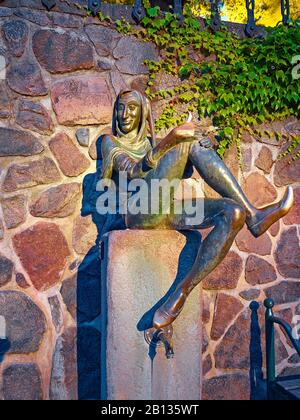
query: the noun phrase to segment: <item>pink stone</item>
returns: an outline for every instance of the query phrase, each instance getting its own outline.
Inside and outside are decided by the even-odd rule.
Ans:
[[[75,33],[65,32],[62,33],[54,30],[38,30],[33,36],[32,44],[34,53],[40,63],[45,69],[51,73],[64,73],[79,70],[91,69],[94,64],[93,53],[93,49],[89,42],[84,38],[79,36]]]
[[[283,277],[289,278],[300,279],[300,249],[299,240],[297,232],[297,226],[290,228],[282,233],[277,245],[275,253],[275,259],[277,266],[278,270]]]
[[[28,274],[35,288],[42,291],[52,287],[60,281],[63,271],[67,263],[70,252],[65,238],[58,226],[52,223],[46,223],[42,222],[36,224],[22,232],[15,235],[12,240],[14,248],[24,268]]]
[[[228,328],[233,320],[235,319],[238,314],[243,308],[242,303],[236,298],[232,296],[223,293],[219,293],[217,297],[212,327],[211,332],[211,337],[213,340],[217,340],[222,337],[222,336]]]
[[[63,133],[59,133],[49,141],[49,146],[52,152],[57,160],[59,164],[60,168],[65,175],[71,177],[75,177],[81,174],[87,170],[90,165],[90,161],[86,158],[84,154],[80,152],[76,145],[73,142],[67,134]]]
[[[294,191],[295,201],[293,206],[289,213],[283,218],[283,221],[285,225],[300,225],[300,187],[296,187],[298,188],[294,188]]]
[[[79,200],[79,196],[81,189],[81,185],[77,183],[70,183],[57,186],[49,189],[43,192],[39,197],[30,207],[30,212],[33,216],[38,217],[66,217],[72,214],[75,210]]]
[[[93,221],[91,216],[82,217],[78,216],[75,220],[73,230],[73,247],[75,251],[79,254],[83,255],[87,255],[88,251],[95,245],[98,232],[97,231],[97,227]]]
[[[242,373],[233,373],[235,374],[230,374],[211,378],[204,381],[203,386],[202,400],[226,400],[230,401],[235,400],[239,401],[242,400],[249,400],[250,394],[250,386],[249,375]]]
[[[273,266],[268,262],[261,258],[257,257],[253,255],[250,255],[247,260],[246,265],[245,271],[246,281],[253,286],[260,284],[264,284],[272,282],[276,280],[277,278],[276,272]]]
[[[7,228],[10,229],[14,228],[25,222],[27,214],[27,208],[26,210],[27,202],[27,198],[23,195],[16,196],[7,198],[1,200],[1,204],[3,212],[4,220]]]
[[[230,251],[221,264],[210,274],[202,281],[203,289],[210,289],[214,290],[225,289],[232,289],[236,288],[237,284],[242,273],[243,265],[243,260],[239,255],[232,251]]]
[[[247,197],[252,204],[256,207],[260,207],[271,203],[275,201],[277,197],[277,194],[276,190],[264,176],[258,173],[253,173],[248,176],[243,185],[243,189]]]
[[[266,146],[263,146],[260,152],[258,157],[255,162],[256,167],[263,170],[266,173],[270,173],[271,170],[274,163],[274,162],[271,150]]]
[[[270,238],[267,232],[258,238],[253,237],[253,236],[245,226],[239,233],[236,238],[236,243],[240,251],[257,254],[263,256],[270,255],[272,250],[272,243]]]
[[[48,184],[59,181],[61,177],[59,172],[53,160],[49,158],[45,157],[38,160],[36,160],[26,163],[21,164],[17,163],[10,166],[4,179],[2,187],[4,191],[10,192],[25,188],[29,188],[38,185],[44,184]]]
[[[104,124],[111,121],[112,109],[112,102],[107,82],[102,76],[83,76],[78,76],[68,77],[55,82],[52,86],[51,93],[51,97],[54,110],[57,116],[58,122],[63,125],[67,125],[71,126],[78,125]]]

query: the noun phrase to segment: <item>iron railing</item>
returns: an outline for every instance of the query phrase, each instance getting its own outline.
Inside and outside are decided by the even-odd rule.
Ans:
[[[276,374],[275,351],[275,324],[280,325],[286,334],[299,356],[300,356],[300,341],[293,336],[293,332],[292,328],[288,323],[281,319],[277,317],[273,314],[274,301],[270,298],[265,300],[264,304],[266,308],[265,318],[266,326],[266,354],[267,376],[267,387],[268,399],[272,399],[272,386],[277,380]]]
[[[245,32],[247,36],[252,37],[256,35],[257,31],[255,17],[255,0],[245,0],[245,5],[247,12],[247,23],[245,27]],[[213,31],[219,30],[221,26],[221,19],[220,12],[221,4],[226,4],[226,0],[222,1],[218,0],[209,0],[211,7],[211,27]],[[164,5],[164,7],[171,7],[174,13],[182,17],[183,9],[183,0],[151,0],[150,2],[152,6],[159,5],[159,6]],[[135,0],[133,7],[132,14],[133,19],[138,23],[145,17],[145,10],[143,0]],[[288,25],[290,20],[290,0],[281,0],[281,6],[282,22],[284,25]],[[95,17],[100,10],[101,12],[102,0],[86,0],[88,9]],[[57,0],[41,0],[41,3],[49,10],[53,9],[56,6]]]

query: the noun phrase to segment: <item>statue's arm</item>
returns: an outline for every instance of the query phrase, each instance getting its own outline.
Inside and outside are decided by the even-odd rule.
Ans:
[[[116,153],[113,162],[113,167],[116,172],[126,172],[129,178],[129,179],[140,178],[144,178],[150,170],[154,169],[161,158],[172,148],[183,142],[190,142],[195,141],[195,127],[193,123],[187,123],[174,129],[163,139],[159,143],[155,148],[150,150],[145,156],[144,158],[137,162],[125,153]],[[112,152],[115,146],[109,136],[105,136],[102,142],[102,155],[108,154]]]

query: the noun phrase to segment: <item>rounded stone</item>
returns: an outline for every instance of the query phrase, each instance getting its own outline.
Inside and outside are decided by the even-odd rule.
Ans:
[[[57,224],[41,222],[15,235],[12,239],[14,248],[31,280],[36,289],[43,291],[53,286],[60,281],[64,269],[68,261],[70,253],[66,239]]]
[[[288,214],[283,218],[283,221],[285,225],[300,225],[300,187],[296,187],[298,188],[294,188],[294,195],[295,199],[294,204],[292,208]],[[300,179],[300,174],[299,177]]]
[[[294,183],[299,182],[300,164],[300,159],[293,159],[300,150],[300,145],[294,151],[290,153],[285,157],[276,161],[274,172],[274,181],[276,186],[280,187],[289,185]],[[281,149],[280,153],[285,152],[290,145],[290,142]]]
[[[69,126],[80,125],[105,124],[111,121],[112,105],[111,97],[108,85],[106,79],[99,75],[77,75],[64,78],[54,83],[51,89],[51,98],[54,111],[60,124]]]
[[[16,129],[0,127],[0,156],[30,156],[39,154],[45,149],[35,136],[28,132]]]
[[[282,233],[277,245],[274,257],[276,262],[277,268],[281,275],[288,278],[300,279],[300,250],[299,239],[297,231],[297,226],[290,228]]]
[[[274,163],[274,162],[271,150],[268,147],[264,146],[263,146],[255,162],[256,167],[262,170],[266,173],[270,173],[271,170]]]
[[[110,55],[112,51],[116,46],[121,36],[117,31],[109,28],[97,25],[88,25],[85,30],[89,38],[94,45],[98,54],[102,57]]]
[[[40,370],[36,364],[31,363],[29,364],[12,364],[5,368],[3,372],[3,392],[4,400],[22,400],[20,401],[29,400],[42,400],[42,382]]]
[[[85,156],[78,148],[67,134],[63,133],[59,133],[49,141],[49,146],[52,152],[56,158],[60,167],[60,168],[65,175],[71,177],[76,177],[86,171],[90,167],[90,162]]]
[[[7,173],[4,179],[2,187],[4,191],[10,192],[43,184],[48,184],[60,181],[61,177],[59,172],[53,160],[49,158],[45,157],[38,160],[35,160],[27,163],[19,164],[13,164],[8,168]]]
[[[239,293],[239,296],[243,299],[247,301],[252,301],[259,298],[260,294],[261,293],[259,289],[248,289],[250,290],[245,290]]]
[[[274,268],[270,263],[263,259],[252,255],[248,257],[246,264],[245,273],[246,281],[253,286],[259,284],[263,284],[272,282],[276,280],[277,276],[276,272]]]
[[[84,217],[79,216],[75,219],[74,223],[72,239],[73,247],[76,252],[81,255],[87,255],[90,249],[95,245],[98,234],[97,228],[95,224],[92,219],[92,216],[88,216]]]
[[[42,96],[47,95],[48,91],[41,73],[41,71],[38,65],[32,58],[26,55],[20,59],[16,59],[12,61],[8,68],[7,73],[7,82],[10,88],[14,91],[22,95],[31,96]]]
[[[26,196],[22,195],[10,197],[1,200],[1,204],[5,223],[7,229],[15,228],[20,225],[26,221],[27,213],[27,200]]]
[[[205,380],[203,384],[203,388],[202,399],[205,400],[249,400],[250,394],[250,387],[249,376],[245,373],[233,373],[235,374],[222,375],[218,377],[214,377],[210,379]]]
[[[50,386],[50,400],[78,400],[78,395],[77,384],[78,380],[77,375],[77,351],[76,353],[77,345],[77,332],[76,328],[68,328],[57,340],[53,356],[51,377]]]
[[[221,289],[234,289],[237,285],[243,269],[243,261],[241,257],[233,251],[230,251],[221,264],[210,274],[204,279],[202,285],[204,289],[218,290]]]
[[[16,120],[17,124],[26,129],[36,131],[42,134],[50,134],[53,130],[54,126],[50,115],[47,109],[42,105],[38,103],[22,99],[23,100],[18,101],[17,108]]]
[[[6,39],[9,49],[14,56],[19,57],[24,53],[26,46],[28,38],[28,33],[29,33],[27,24],[23,21],[14,19],[9,19],[11,20],[6,21],[2,27],[2,31]]]
[[[253,237],[253,236],[247,228],[248,227],[244,227],[239,233],[236,238],[236,243],[239,250],[244,252],[256,254],[263,256],[271,255],[272,250],[272,242],[267,232],[258,238]]]
[[[260,207],[271,203],[275,201],[277,197],[277,192],[273,185],[271,185],[269,181],[262,175],[258,173],[251,173],[246,179],[243,186],[243,189],[247,197],[252,204],[256,207]]]
[[[46,329],[46,319],[44,314],[38,306],[26,295],[22,292],[14,291],[0,291],[0,315],[4,317],[6,325],[6,336],[10,343],[9,353],[26,354],[35,352],[38,350]]]
[[[278,284],[265,289],[265,293],[268,298],[272,298],[277,306],[278,305],[291,303],[299,301],[300,291],[300,284],[299,280],[292,280],[288,281],[283,281]]]
[[[0,287],[1,287],[5,285],[11,281],[14,267],[14,265],[11,260],[2,255],[0,255]]]
[[[90,69],[94,66],[93,49],[89,42],[83,37],[74,32],[60,32],[52,30],[39,30],[34,34],[32,43],[34,53],[40,63],[45,69],[51,73],[64,73],[73,71]]]
[[[55,217],[63,218],[73,214],[75,210],[79,200],[79,196],[81,191],[81,185],[77,183],[70,183],[57,186],[49,189],[41,193],[37,200],[30,206],[30,212],[33,216],[38,217],[54,218]]]
[[[137,75],[144,74],[148,73],[148,69],[144,63],[145,60],[159,61],[159,56],[155,47],[152,43],[137,41],[136,37],[130,36],[127,37],[122,37],[113,51],[113,55],[117,60],[116,65],[119,71],[126,74]]]
[[[211,330],[211,337],[213,340],[217,340],[222,337],[222,336],[228,328],[232,322],[243,308],[243,304],[236,298],[232,296],[223,293],[219,293],[217,297],[214,314],[213,322]]]

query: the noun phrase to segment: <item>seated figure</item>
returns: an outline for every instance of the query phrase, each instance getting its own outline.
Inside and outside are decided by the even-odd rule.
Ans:
[[[154,214],[134,214],[130,212],[132,196],[128,198],[128,212],[123,217],[126,227],[130,229],[166,229],[183,230],[213,228],[201,244],[193,267],[154,315],[153,324],[154,328],[162,328],[172,323],[180,313],[191,291],[223,261],[238,233],[245,224],[254,237],[258,237],[268,230],[270,226],[288,213],[293,203],[293,189],[289,186],[280,202],[258,209],[251,204],[233,175],[226,165],[213,149],[204,140],[205,131],[192,122],[188,122],[174,129],[157,144],[156,141],[150,103],[147,98],[138,91],[126,90],[120,92],[114,104],[112,135],[104,135],[102,139],[102,155],[103,161],[102,178],[117,180],[118,173],[125,172],[129,180],[136,179],[144,179],[149,185],[152,180],[165,180],[183,179],[188,165],[193,165],[205,182],[222,197],[218,199],[202,198],[203,218],[200,223],[189,224],[184,208],[180,214],[171,209],[168,213],[164,211]],[[151,136],[147,138],[148,128]]]

